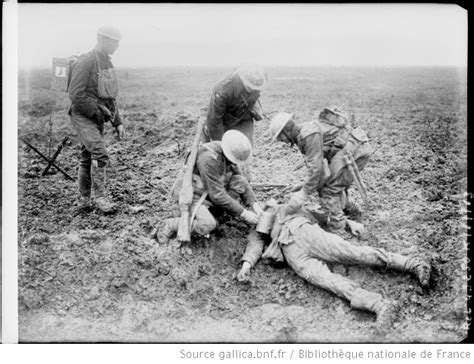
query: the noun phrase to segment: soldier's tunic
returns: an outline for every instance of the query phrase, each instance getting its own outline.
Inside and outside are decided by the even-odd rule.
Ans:
[[[348,125],[335,125],[321,119],[302,124],[297,124],[293,130],[294,137],[300,150],[304,156],[308,172],[308,178],[305,184],[304,189],[307,194],[319,193],[321,206],[327,217],[329,227],[338,230],[344,228],[346,224],[346,219],[343,212],[347,201],[347,190],[353,181],[353,177],[344,161],[345,152],[351,152],[360,171],[364,168],[373,150],[368,141],[366,134],[360,128],[354,129]]]
[[[255,91],[249,93],[245,88],[239,76],[235,74],[226,78],[215,86],[212,92],[207,115],[207,122],[206,126],[207,130],[205,133],[206,137],[206,141],[220,141],[225,131],[232,129],[240,131],[248,137],[253,147],[254,145],[254,121],[252,113],[252,109],[255,107],[261,92]]]
[[[82,145],[81,150],[81,158],[80,165],[84,167],[90,167],[92,159],[98,160],[99,166],[107,165],[109,159],[104,139],[103,140],[104,123],[96,119],[95,114],[99,111],[98,104],[104,105],[115,115],[111,122],[114,127],[123,124],[117,108],[115,99],[98,97],[98,80],[99,68],[102,70],[112,69],[113,65],[109,55],[100,52],[95,49],[87,53],[80,56],[76,62],[72,71],[71,78],[68,89],[71,105],[68,112],[73,126],[77,132]]]
[[[323,230],[308,211],[303,209],[295,214],[283,217],[277,217],[272,229],[271,234],[273,241],[267,251],[271,249],[275,252],[275,244],[279,247],[288,264],[299,276],[318,287],[325,289],[351,302],[352,307],[373,311],[374,306],[384,298],[379,294],[365,290],[356,282],[339,274],[331,272],[326,263],[332,263],[352,265],[361,265],[393,269],[404,271],[410,271],[416,263],[416,259],[388,252],[383,249],[366,246],[356,246],[336,235]],[[263,235],[253,230],[249,235],[249,241],[241,261],[247,261],[253,267],[262,255],[268,235]],[[273,253],[271,259],[279,257]]]
[[[227,162],[222,149],[221,141],[213,141],[202,145],[198,151],[193,177],[194,196],[191,211],[195,209],[197,203],[202,194],[207,191],[208,195],[202,204],[197,208],[194,222],[191,227],[191,231],[195,232],[200,235],[207,235],[215,229],[217,225],[215,218],[210,212],[208,207],[212,205],[217,206],[231,213],[236,216],[240,216],[244,209],[240,201],[242,202],[245,207],[251,207],[256,201],[256,197],[250,185],[235,166]],[[182,181],[175,187],[174,196],[175,200],[179,201],[179,193]],[[179,220],[179,218],[175,220],[176,225]]]

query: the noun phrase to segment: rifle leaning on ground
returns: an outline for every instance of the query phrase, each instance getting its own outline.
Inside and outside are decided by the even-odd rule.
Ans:
[[[191,226],[190,209],[193,199],[193,189],[192,178],[198,150],[204,123],[204,117],[199,117],[193,142],[192,144],[190,153],[187,160],[181,189],[179,195],[179,206],[181,213],[178,229],[177,238],[178,242],[190,242]]]

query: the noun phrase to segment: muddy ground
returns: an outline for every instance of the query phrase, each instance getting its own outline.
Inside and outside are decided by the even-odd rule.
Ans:
[[[19,206],[19,340],[25,342],[107,341],[113,342],[459,342],[467,336],[467,258],[466,241],[467,161],[466,70],[443,68],[410,69],[288,68],[268,69],[269,84],[261,99],[264,110],[270,116],[277,111],[292,111],[301,122],[313,119],[324,106],[335,104],[355,115],[356,123],[366,129],[376,151],[363,173],[371,204],[361,217],[368,231],[362,239],[350,238],[354,244],[366,244],[405,254],[415,254],[431,259],[434,269],[430,290],[422,290],[414,277],[407,274],[368,268],[333,266],[334,270],[389,298],[398,300],[402,308],[400,316],[384,336],[377,333],[374,315],[351,309],[348,303],[303,281],[289,267],[277,268],[259,263],[253,272],[250,284],[240,284],[235,279],[240,258],[245,248],[248,226],[225,215],[219,216],[219,227],[211,239],[195,238],[190,255],[171,244],[162,246],[149,236],[154,226],[178,211],[168,200],[168,194],[191,140],[197,117],[204,114],[212,87],[229,70],[205,68],[120,70],[121,94],[119,104],[127,131],[127,139],[117,142],[110,126],[107,131],[111,160],[109,192],[121,209],[117,214],[105,216],[97,212],[77,213],[74,207],[77,186],[52,169],[46,177],[40,177],[46,163],[20,141],[18,150]],[[19,74],[19,134],[50,156],[66,134],[73,140],[58,157],[58,164],[75,178],[80,147],[67,115],[68,95],[49,90],[49,70]],[[270,145],[266,134],[267,120],[256,125],[256,154],[253,164],[253,182],[296,183],[306,176],[304,168],[293,170],[303,160],[299,152],[284,145]],[[281,188],[265,189],[256,189],[260,201],[270,197],[284,202],[287,191]],[[355,190],[353,196],[361,202]]]

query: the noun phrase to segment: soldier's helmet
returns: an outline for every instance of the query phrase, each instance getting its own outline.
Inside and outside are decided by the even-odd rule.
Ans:
[[[97,34],[99,34],[108,38],[115,39],[113,40],[120,41],[122,37],[120,30],[118,28],[111,26],[102,26],[97,30]]]
[[[272,142],[275,142],[282,131],[287,124],[292,118],[294,114],[283,112],[276,114],[272,119],[269,126],[269,132],[272,139]]]
[[[241,165],[246,164],[250,162],[252,158],[252,147],[249,139],[242,133],[236,130],[229,130],[224,133],[222,140],[222,144],[223,152],[226,158],[230,161],[235,164]]]
[[[265,89],[267,81],[267,76],[263,67],[253,64],[244,64],[239,67],[236,72],[246,87],[252,90],[261,91]]]

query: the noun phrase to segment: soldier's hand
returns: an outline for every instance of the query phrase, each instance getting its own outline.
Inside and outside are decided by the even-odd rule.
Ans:
[[[252,206],[254,210],[258,217],[260,217],[263,212],[264,212],[262,208],[260,206],[258,202],[255,202]]]
[[[248,282],[250,278],[250,271],[251,267],[249,262],[245,261],[244,261],[241,269],[237,275],[237,280],[240,282]]]
[[[365,233],[365,229],[363,224],[356,222],[352,220],[347,219],[347,225],[348,225],[350,230],[353,235],[358,237],[363,236],[361,235]]]
[[[125,134],[125,130],[123,126],[124,125],[119,125],[115,128],[116,130],[118,139],[120,140],[124,138]]]
[[[255,224],[255,226],[258,222],[258,216],[254,213],[248,210],[244,210],[241,215],[242,218],[246,221],[251,224]]]

